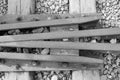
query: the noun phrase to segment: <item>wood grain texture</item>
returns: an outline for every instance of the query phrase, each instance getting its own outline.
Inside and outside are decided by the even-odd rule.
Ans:
[[[20,3],[21,0],[8,0],[8,13],[6,14],[20,14],[20,8],[21,4],[20,6],[21,1]]]
[[[93,70],[92,75],[93,73],[93,80],[100,80],[100,71],[98,70]]]
[[[98,70],[79,70],[77,71],[73,71],[72,74],[72,80],[100,80],[100,75]]]
[[[75,0],[69,0],[69,12],[72,14],[83,13],[81,14],[86,13],[96,13],[96,1],[94,0],[79,0],[73,1]]]
[[[29,73],[27,72],[21,72],[23,73],[19,72],[8,72],[4,74],[6,75],[4,79],[5,80],[22,80],[20,79],[25,80],[32,80],[32,79]]]
[[[104,43],[87,43],[73,42],[62,42],[48,41],[28,41],[24,42],[18,42],[4,43],[0,43],[0,46],[13,47],[19,47],[34,48],[48,48],[63,49],[73,49],[77,50],[75,49],[88,50],[103,50],[101,51],[105,50],[106,52],[106,50],[113,51],[120,51],[120,44],[116,44]]]
[[[35,0],[8,0],[8,14],[17,15],[26,15],[31,13],[32,11],[33,13],[33,4],[31,3]],[[9,73],[7,79],[5,80],[31,80],[31,75],[30,77],[29,72],[13,73],[15,72],[11,73]],[[10,62],[11,63],[12,63],[11,59]]]
[[[24,60],[31,60],[46,61],[61,62],[71,62],[86,63],[95,63],[102,64],[103,62],[103,60],[94,58],[82,57],[78,56],[80,57],[76,56],[64,56],[50,55],[40,55],[28,54],[24,54],[20,53],[22,54],[18,53],[20,54],[14,53],[0,52],[0,58],[9,59]]]
[[[96,13],[96,1],[94,0],[79,0],[80,2],[79,1],[80,5],[79,3],[80,7],[80,12],[83,13]]]
[[[79,50],[74,50],[60,49],[51,49],[50,52],[51,55],[74,55],[79,56]],[[68,26],[60,26],[54,27],[50,27],[50,31],[52,32],[56,32],[59,31],[57,32],[61,31],[60,35],[62,33],[64,32],[62,31],[72,31],[70,30],[74,31],[78,31],[78,25],[70,25]],[[63,39],[55,39],[52,41],[57,41],[70,42],[79,42],[79,38],[68,38],[64,37]]]
[[[38,61],[36,62],[38,63],[34,63],[37,61],[32,60],[22,60],[10,59],[6,59],[6,60],[5,64],[0,64],[0,71],[6,71],[4,72],[9,71],[11,72],[16,71],[20,72],[29,71],[48,71],[55,70],[53,71],[59,70],[63,70],[61,71],[68,70],[97,70],[102,68],[101,65],[103,64],[87,64],[85,67],[85,63],[81,64],[82,63],[67,63],[70,65],[64,66],[64,63],[62,62],[57,62],[43,61]],[[15,67],[19,64],[20,68],[19,69]]]
[[[16,29],[17,28],[21,29],[22,28],[26,28],[36,27],[40,26],[38,27],[49,26],[54,26],[65,25],[76,24],[80,24],[89,22],[98,20],[102,17],[98,16],[100,17],[96,16],[92,17],[94,16],[90,17],[84,17],[76,18],[64,19],[52,20],[40,21],[26,22],[21,23],[7,24],[0,25],[0,30]]]
[[[21,15],[25,15],[32,14],[36,11],[34,11],[35,9],[35,0],[21,0],[21,7],[20,5],[21,9]]]
[[[59,39],[66,38],[70,38],[74,37],[74,38],[78,37],[82,37],[97,36],[101,36],[112,35],[116,35],[120,34],[120,28],[110,28],[106,29],[99,29],[89,30],[75,31],[56,31],[58,32],[54,31],[56,32],[43,33],[31,34],[17,35],[2,36],[0,36],[0,42],[11,42],[15,41],[13,42],[19,41],[34,40],[42,39],[40,40],[45,39]]]
[[[8,0],[8,14],[20,15],[24,15],[29,14],[32,12],[32,14],[34,9],[32,8],[34,7],[33,2],[34,4],[33,0]]]
[[[18,69],[20,70],[14,68],[13,66],[4,65],[0,65],[0,71],[2,71],[7,72],[5,71],[13,72],[14,71],[21,72],[28,71],[26,72],[31,71],[45,71],[58,70],[64,71],[69,70],[84,70],[85,68],[80,67],[76,68],[68,67],[67,68],[63,67],[52,67],[54,68],[50,67],[46,67],[36,66],[22,66],[21,65],[22,69]],[[86,68],[89,70],[96,70],[101,68]]]
[[[79,50],[73,50],[59,49],[51,49],[50,52],[51,55],[74,55],[79,56]],[[72,30],[73,31],[78,31],[79,27],[78,29],[78,25],[66,25],[64,26],[51,26],[50,29],[51,32],[57,31],[70,31],[71,28]],[[79,8],[78,10],[79,6],[78,1],[79,3],[79,0],[73,1],[75,0],[69,0],[69,13],[72,14],[77,13],[75,14],[79,13]],[[67,39],[69,38],[65,38],[60,41],[66,42],[71,41],[75,42],[79,42],[79,38],[75,38]],[[61,2],[62,2],[62,1],[61,0]],[[61,32],[61,33],[62,33],[63,32]],[[57,40],[56,39],[56,41],[57,41]],[[78,4],[78,5],[77,5],[77,4]]]
[[[43,20],[47,20],[48,18],[49,17],[54,18],[52,17],[59,16],[64,19],[64,18],[69,17],[67,18],[76,17],[74,18],[78,17],[82,17],[83,15],[86,16],[90,16],[88,17],[92,16],[90,17],[95,16],[101,16],[101,14],[99,13],[94,13],[96,14],[92,13],[80,14],[71,14],[67,13],[65,14],[35,14],[21,15],[16,15],[18,14],[15,15],[11,14],[7,14],[3,16],[0,16],[0,23],[4,22],[8,23],[12,23],[23,22],[27,22],[35,20],[33,19]],[[21,17],[22,19],[22,21],[17,21],[17,17],[18,18]]]
[[[81,70],[77,71],[73,71],[72,74],[72,80],[83,80],[84,79],[83,76],[83,71]]]
[[[83,80],[94,80],[94,76],[95,77],[92,73],[92,71],[88,70],[89,71],[85,70],[83,72]]]
[[[69,0],[69,13],[71,14],[75,14],[80,13],[80,0],[75,0],[77,1],[71,0]]]

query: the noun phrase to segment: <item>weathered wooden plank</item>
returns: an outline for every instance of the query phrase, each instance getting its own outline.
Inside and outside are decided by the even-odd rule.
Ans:
[[[88,70],[89,71],[85,70],[83,72],[83,80],[93,80],[93,78],[92,71]]]
[[[5,76],[5,80],[16,80],[17,76],[18,75],[14,72],[10,73],[5,73],[6,77]]]
[[[58,70],[66,71],[67,70],[83,70],[85,69],[81,67],[79,68],[72,68],[66,67],[68,68],[62,67],[54,67],[52,68],[48,67],[44,68],[46,67],[34,66],[22,66],[21,65],[22,69],[16,69],[13,67],[6,65],[8,64],[2,65],[1,63],[0,67],[0,71],[4,71],[4,72],[8,71],[11,72],[15,71],[19,72],[24,71],[45,71]],[[98,68],[90,68],[87,70],[96,70],[100,68]]]
[[[23,60],[31,60],[46,61],[61,62],[71,62],[86,63],[95,63],[102,64],[103,62],[103,60],[94,58],[83,57],[77,56],[64,56],[50,55],[40,55],[28,54],[24,54],[20,53],[22,54],[18,53],[20,54],[14,53],[0,52],[0,58],[6,59],[10,59]]]
[[[80,13],[80,0],[75,0],[77,1],[71,0],[69,0],[69,13],[71,14],[75,14]]]
[[[40,21],[26,22],[21,23],[7,24],[0,25],[0,30],[5,30],[12,29],[21,28],[19,29],[24,28],[38,27],[39,25],[39,27],[46,26],[57,26],[62,25],[66,25],[70,24],[68,25],[73,24],[79,24],[88,22],[93,21],[100,19],[100,17],[96,16],[98,17],[95,16],[93,17],[88,17],[74,18],[64,19],[52,20]]]
[[[23,0],[25,1],[21,0],[8,0],[8,14],[13,14],[17,15],[15,14],[19,15],[23,15],[30,14],[32,12],[33,14],[34,10],[33,12],[34,8],[33,10],[34,6],[33,2],[34,4],[33,0]],[[27,4],[27,5],[26,6],[26,4]]]
[[[20,1],[22,0],[8,0],[8,14],[20,14],[20,4],[21,2]]]
[[[0,71],[11,71],[9,72],[18,71],[45,71],[58,70],[64,70],[62,71],[67,70],[76,70],[73,68],[74,69],[70,68],[72,69],[66,68],[57,68],[59,67],[55,68],[42,68],[38,66],[39,67],[36,67],[32,66],[34,67],[30,66],[22,66],[23,70],[22,69],[18,70],[14,68],[10,67],[6,65],[0,65]]]
[[[74,55],[79,56],[79,50],[73,50],[59,49],[51,49],[50,52],[51,55]],[[60,35],[63,31],[78,31],[78,25],[70,25],[68,26],[60,26],[54,27],[50,27],[50,31],[53,32],[61,31]],[[57,39],[53,41],[57,41],[70,42],[79,42],[79,38],[65,38],[65,37],[62,39]]]
[[[92,75],[93,73],[93,80],[100,80],[100,71],[98,70],[93,70]]]
[[[34,0],[8,0],[8,14],[19,15],[26,15],[31,13],[32,11],[33,13],[33,4],[32,4]],[[9,73],[7,79],[5,80],[31,80],[31,75],[30,77],[29,72],[16,73],[12,72],[13,73]],[[12,63],[12,61],[9,62]],[[7,23],[6,21],[5,23]],[[18,47],[17,49],[19,49]]]
[[[24,80],[22,79],[27,80],[32,80],[32,75],[31,77],[30,73],[26,72],[9,72],[5,73],[5,76],[3,80]],[[21,75],[21,73],[22,73],[22,74]]]
[[[83,69],[90,70],[97,70],[102,68],[100,66],[103,64],[88,64],[85,66],[84,62],[83,64],[79,63],[67,63],[67,67],[65,63],[61,62],[51,62],[47,61],[49,62],[43,61],[36,61],[38,62],[31,60],[20,60],[10,59],[6,59],[4,64],[1,63],[0,66],[0,71],[11,71],[9,72],[18,71],[44,71],[59,70],[63,70],[61,71],[68,70],[85,70]],[[19,65],[21,67],[17,68],[15,68]],[[19,54],[18,52],[17,54]]]
[[[59,49],[51,49],[50,52],[51,55],[74,55],[79,56],[79,50],[73,50]],[[59,31],[72,31],[70,30],[74,31],[78,31],[79,30],[78,25],[68,25],[70,26],[66,25],[64,26],[56,26],[58,27],[54,26],[50,27],[50,32]],[[79,6],[79,0],[73,1],[75,0],[69,0],[69,12],[67,13],[74,14],[74,13],[77,14],[78,13],[79,15],[79,8],[78,10]],[[67,39],[69,38],[65,38],[60,41],[66,42],[72,41],[75,42],[79,42],[79,38],[75,38]],[[60,40],[57,40],[55,41],[59,41]],[[78,4],[78,5],[77,6],[77,4]],[[74,16],[73,15],[73,17],[74,17]]]
[[[89,13],[83,14],[71,14],[67,13],[69,14],[65,13],[67,14],[35,14],[21,15],[15,15],[9,14],[2,16],[0,16],[0,23],[4,22],[8,23],[12,23],[23,22],[27,22],[32,21],[36,19],[41,20],[46,20],[51,17],[52,20],[55,16],[56,16],[60,17],[64,19],[65,18],[78,17],[87,16],[91,17],[89,16],[101,16],[101,14],[99,13],[92,14],[94,13],[90,14]],[[18,17],[19,18],[23,19],[21,21],[17,21]]]
[[[49,48],[64,49],[75,49],[90,50],[105,50],[116,51],[120,51],[120,44],[116,44],[104,43],[87,43],[73,42],[62,42],[48,41],[28,41],[24,42],[18,42],[4,43],[0,43],[0,46],[15,47],[19,47],[34,48]]]
[[[0,42],[10,42],[15,41],[13,42],[18,41],[33,40],[42,39],[57,39],[66,38],[70,38],[75,37],[73,38],[78,37],[82,37],[97,36],[101,36],[112,35],[116,35],[120,34],[120,28],[109,28],[107,29],[99,29],[89,30],[75,31],[59,31],[55,32],[43,33],[31,34],[17,35],[2,36],[0,36]]]
[[[80,70],[78,71],[73,71],[72,74],[72,80],[100,80],[100,75],[98,70]]]
[[[94,0],[80,0],[79,4],[80,2],[79,6],[80,4],[80,12],[83,13],[96,13],[96,1]]]
[[[72,74],[72,80],[83,80],[84,78],[83,79],[83,74],[82,70],[78,70],[80,71],[73,71]],[[87,75],[86,76],[87,78]]]
[[[69,0],[69,12],[72,14],[83,13],[81,14],[86,13],[96,13],[96,1],[94,0],[79,0],[73,1],[75,0]],[[87,6],[86,7],[86,5],[87,5]]]
[[[35,1],[33,0],[21,0],[21,1],[20,5],[21,4],[20,8],[21,6],[21,10],[20,14],[22,15],[26,15],[31,14],[35,12],[35,8],[34,10],[35,6]]]

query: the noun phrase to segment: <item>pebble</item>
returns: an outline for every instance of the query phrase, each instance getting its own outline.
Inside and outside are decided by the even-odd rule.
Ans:
[[[71,80],[73,78],[71,76],[73,75],[69,73],[71,72],[69,71],[38,71],[40,72],[36,72],[36,77],[35,75],[36,79],[34,80],[45,80],[43,79],[48,80]]]
[[[49,17],[48,16],[47,20],[51,20],[53,18]]]
[[[59,14],[62,13],[63,14],[64,13],[68,13],[69,7],[68,9],[69,5],[68,2],[69,4],[68,0],[48,0],[40,1],[42,0],[37,0],[38,3],[35,4],[37,4],[36,7],[36,13],[48,13],[52,14],[55,13]],[[44,11],[46,10],[42,8],[46,8],[47,11]],[[41,7],[41,5],[42,5],[42,6]],[[67,7],[67,8],[66,9],[66,7]]]
[[[120,5],[119,7],[120,3],[118,0],[112,0],[114,1],[110,0],[103,0],[105,1],[101,0],[97,0],[97,8],[98,12],[102,13],[104,15],[101,15],[105,18],[101,21],[105,23],[107,20],[110,24],[112,19],[112,23],[115,19],[116,20],[118,21],[119,19],[114,17],[118,14],[120,14],[119,10],[120,12]],[[112,27],[110,26],[112,25],[110,25],[106,23],[107,24],[103,24],[103,28],[106,27]],[[118,27],[116,26],[112,26],[113,27]],[[114,12],[115,12],[115,13],[114,14]],[[109,13],[109,14],[108,15],[108,13]],[[105,17],[105,15],[106,15],[106,16]]]
[[[96,40],[92,40],[91,43],[97,43],[97,41]]]
[[[57,75],[53,75],[51,79],[52,80],[58,80],[58,76]]]
[[[110,42],[112,44],[116,44],[117,43],[117,39],[111,39]]]
[[[42,55],[49,55],[47,54],[51,51],[47,48],[45,50],[44,48],[41,52]]]

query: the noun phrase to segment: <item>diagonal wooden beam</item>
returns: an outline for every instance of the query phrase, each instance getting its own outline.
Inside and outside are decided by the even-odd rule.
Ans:
[[[93,13],[79,14],[71,14],[68,13],[64,14],[35,14],[21,15],[14,15],[10,14],[12,15],[8,14],[3,16],[0,16],[0,23],[6,22],[7,23],[12,23],[25,22],[29,22],[34,20],[37,19],[41,21],[43,20],[47,20],[49,16],[50,17],[53,19],[55,19],[53,18],[57,16],[62,18],[63,19],[67,17],[68,18],[72,18],[72,17],[76,18],[81,17],[79,18],[87,16],[85,17],[91,17],[89,16],[94,17],[94,16],[98,17],[96,16],[100,17],[102,15],[99,13],[95,14],[97,13]],[[20,21],[16,20],[19,18],[23,19]]]
[[[102,17],[98,16],[91,16],[93,17],[89,16],[91,17],[84,17],[76,18],[62,19],[51,20],[41,21],[25,22],[20,23],[8,24],[4,24],[0,25],[0,30],[16,29],[19,28],[19,29],[24,28],[40,27],[47,26],[53,26],[66,25],[75,24],[79,24],[93,21],[98,20]]]
[[[43,55],[29,54],[18,53],[14,53],[0,52],[0,58],[5,59],[9,59],[24,60],[31,60],[46,61],[61,62],[71,62],[86,63],[99,63],[97,64],[101,63],[102,65],[103,61],[104,60],[93,58],[84,57],[76,56],[62,56],[58,55],[60,56],[54,55]]]
[[[22,66],[21,65],[22,69],[16,69],[7,65],[8,64],[4,65],[1,64],[0,67],[0,71],[5,71],[3,72],[8,71],[6,72],[10,71],[8,72],[12,71],[10,72],[17,71],[17,72],[24,71],[46,71],[57,70],[61,70],[63,71],[66,70],[64,71],[69,70],[78,70],[74,68],[57,68],[59,67],[55,68],[45,68],[38,66]]]
[[[0,46],[13,47],[19,47],[34,48],[51,48],[66,49],[75,49],[90,50],[105,50],[116,51],[120,51],[120,44],[116,44],[104,43],[87,43],[73,42],[62,42],[48,41],[28,41],[24,42],[16,42],[4,43],[0,43]]]
[[[116,35],[120,34],[120,28],[109,28],[107,29],[99,29],[89,30],[75,31],[70,31],[72,32],[68,31],[59,31],[55,32],[43,33],[31,34],[17,35],[2,36],[0,36],[0,42],[10,42],[15,41],[13,42],[18,41],[22,41],[31,40],[46,39],[55,39],[66,38],[70,38],[74,37],[74,38],[78,37],[82,37],[97,36],[101,36],[112,35]]]
[[[102,64],[90,64],[88,65],[88,64],[85,66],[85,65],[81,65],[81,63],[69,63],[69,65],[67,67],[64,67],[64,65],[61,62],[55,62],[55,64],[53,64],[53,62],[47,62],[47,63],[49,63],[49,64],[44,64],[44,63],[46,63],[46,62],[43,61],[43,62],[40,62],[40,64],[35,66],[34,65],[31,65],[29,63],[31,63],[31,61],[25,61],[28,62],[28,63],[25,64],[28,64],[27,66],[26,65],[24,65],[25,62],[23,60],[20,60],[20,62],[14,63],[14,61],[13,60],[9,60],[9,61],[13,61],[12,65],[10,63],[7,62],[7,63],[4,64],[0,64],[0,71],[12,71],[13,72],[13,71],[51,71],[51,70],[61,70],[64,71],[65,70],[66,71],[66,70],[97,70],[102,68]],[[18,69],[15,68],[17,65],[20,64],[20,68]],[[20,63],[23,62],[23,64]],[[42,64],[44,64],[43,66]],[[51,65],[49,65],[50,63]],[[75,66],[75,64],[77,65]],[[14,64],[14,67],[13,67]],[[52,63],[52,64],[51,64]]]
[[[19,70],[9,66],[5,65],[0,65],[0,71],[9,72],[17,71],[17,72],[30,71],[53,71],[51,70],[57,71],[62,70],[60,71],[73,70],[87,70],[85,69],[80,67],[81,68],[67,68],[69,67],[65,68],[59,68],[61,67],[53,68],[45,68],[38,66],[33,67],[35,66],[22,66],[21,65],[22,69],[19,69]],[[88,70],[97,70],[102,68],[88,68],[90,69],[86,69]]]

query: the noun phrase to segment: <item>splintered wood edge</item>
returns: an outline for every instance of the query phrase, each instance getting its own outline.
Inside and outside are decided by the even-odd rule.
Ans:
[[[95,63],[102,64],[103,62],[103,60],[101,59],[91,58],[87,57],[75,56],[62,56],[58,55],[60,56],[54,55],[41,55],[29,54],[15,53],[0,52],[0,58],[6,59],[10,59],[25,60],[31,60],[46,61],[61,62],[71,62],[86,63]]]

